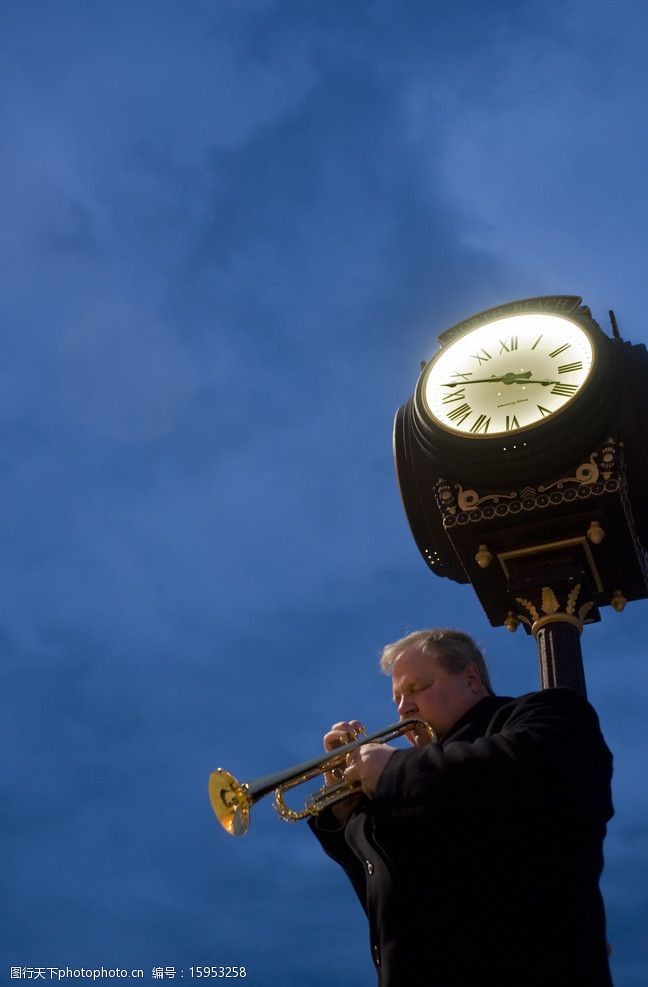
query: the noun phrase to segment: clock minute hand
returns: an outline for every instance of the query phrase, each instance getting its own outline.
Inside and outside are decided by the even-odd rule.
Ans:
[[[550,380],[546,380],[534,379],[530,378],[526,383],[535,384],[539,384],[544,387],[548,386],[552,384],[560,384],[560,381]]]
[[[528,382],[531,376],[531,371],[517,373],[510,372],[501,376],[493,376],[489,378],[451,382],[444,383],[442,386],[448,387],[465,386],[466,384],[489,383],[503,383],[507,385],[520,382]],[[543,384],[546,382],[536,381]],[[550,380],[545,383],[552,383]]]

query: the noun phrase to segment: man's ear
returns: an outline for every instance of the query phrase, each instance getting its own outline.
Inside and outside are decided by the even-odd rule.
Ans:
[[[475,694],[481,691],[483,685],[480,673],[477,667],[474,663],[471,662],[463,668],[463,672],[464,680],[471,691]]]

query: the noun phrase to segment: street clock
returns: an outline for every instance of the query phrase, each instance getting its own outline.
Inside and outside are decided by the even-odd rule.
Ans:
[[[430,458],[438,463],[443,475],[460,476],[470,482],[504,484],[528,482],[545,475],[548,468],[562,468],[584,445],[594,447],[601,437],[619,399],[618,377],[612,344],[576,296],[552,296],[509,303],[465,320],[438,336],[441,348],[423,367],[409,411],[415,437]]]
[[[466,319],[438,336],[439,350],[423,366],[413,396],[397,411],[394,429],[394,459],[404,507],[416,544],[428,566],[436,575],[471,584],[492,626],[522,627],[537,639],[542,688],[564,684],[586,694],[579,637],[584,626],[599,620],[602,606],[621,612],[629,601],[648,598],[648,353],[645,346],[623,341],[612,313],[612,338],[606,335],[577,296],[536,297],[502,305]]]

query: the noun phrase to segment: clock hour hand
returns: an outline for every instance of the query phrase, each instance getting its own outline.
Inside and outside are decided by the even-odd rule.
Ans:
[[[551,385],[559,385],[564,382],[548,379],[534,379],[530,377],[523,382],[525,383],[534,384],[538,384],[544,387]]]

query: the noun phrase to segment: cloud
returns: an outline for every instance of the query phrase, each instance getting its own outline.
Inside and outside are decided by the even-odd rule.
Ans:
[[[595,273],[641,256],[643,146],[623,112],[610,131],[633,148],[623,161],[596,136],[597,105],[608,124],[624,102],[630,69],[615,63],[610,94],[589,69],[605,50],[603,30],[586,28],[581,6],[497,5],[260,2],[122,5],[15,8],[8,19],[2,100],[6,127],[2,248],[10,271],[0,365],[0,447],[2,458],[4,730],[15,752],[9,764],[11,864],[7,889],[18,904],[4,934],[26,962],[53,949],[96,957],[119,952],[156,962],[160,942],[176,944],[170,962],[214,962],[213,944],[234,963],[254,958],[269,983],[285,982],[281,951],[321,932],[322,983],[339,977],[328,943],[340,940],[355,983],[372,981],[361,918],[306,835],[287,833],[262,806],[246,843],[234,845],[215,829],[204,790],[217,758],[246,778],[311,754],[335,710],[362,708],[373,728],[391,713],[386,682],[374,668],[380,644],[420,625],[454,622],[468,628],[486,645],[500,692],[524,692],[538,684],[534,641],[488,627],[470,589],[434,579],[418,556],[402,513],[391,463],[391,421],[444,327],[503,299],[553,289],[552,278],[572,279],[599,250],[583,289],[604,300]],[[608,897],[622,951],[626,858],[639,855],[641,674],[639,603],[584,634],[588,683],[618,756],[621,808],[611,861],[623,864]],[[598,216],[608,239],[623,213],[631,240],[613,258],[599,247]],[[341,901],[328,916],[311,905],[314,885]],[[604,186],[619,172],[629,177],[630,200]],[[263,886],[272,914],[250,892]],[[590,33],[575,63],[579,29]],[[637,109],[639,97],[630,86],[627,107]],[[294,979],[301,977],[303,958],[295,953]],[[636,284],[626,303],[639,312]]]
[[[109,438],[139,440],[162,436],[174,425],[198,384],[198,375],[188,350],[177,337],[162,324],[153,320],[147,311],[130,310],[117,304],[108,303],[89,313],[83,323],[69,328],[59,343],[59,391],[61,403],[73,419]]]

